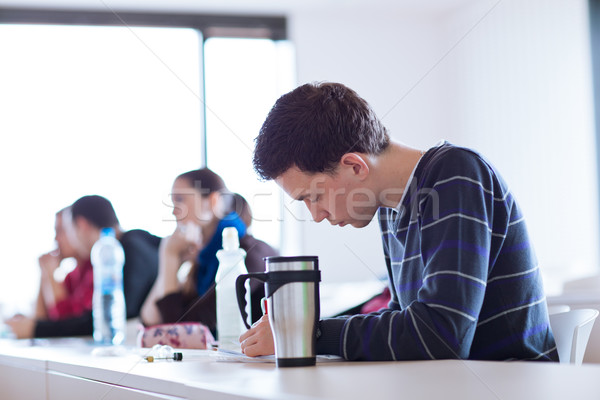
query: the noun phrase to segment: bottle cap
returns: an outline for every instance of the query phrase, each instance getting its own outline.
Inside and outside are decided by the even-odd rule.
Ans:
[[[115,232],[113,228],[109,227],[104,227],[106,228],[102,228],[100,232],[100,237],[108,236],[113,237],[115,237]]]
[[[223,230],[222,234],[223,238],[223,249],[228,250],[234,250],[239,248],[239,239],[237,229],[234,227],[228,227]]]

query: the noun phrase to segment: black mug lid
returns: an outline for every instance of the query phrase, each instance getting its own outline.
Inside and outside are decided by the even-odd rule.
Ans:
[[[277,262],[289,262],[306,261],[310,262],[313,261],[318,261],[318,256],[270,256],[268,257],[264,257],[263,260],[268,263]]]

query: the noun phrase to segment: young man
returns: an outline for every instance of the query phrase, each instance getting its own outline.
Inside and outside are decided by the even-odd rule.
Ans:
[[[502,360],[558,360],[554,339],[550,329],[545,298],[540,273],[521,212],[507,186],[494,167],[474,151],[444,142],[424,152],[390,140],[387,131],[366,102],[350,89],[338,83],[304,84],[279,99],[270,112],[256,140],[254,167],[262,179],[274,179],[292,198],[305,202],[316,222],[326,219],[333,225],[365,227],[377,212],[379,219],[392,296],[388,309],[376,313],[320,320],[317,335],[317,353],[339,355],[349,360],[411,360],[448,358]],[[263,318],[241,337],[243,353],[253,356],[273,353],[273,341],[267,317]]]

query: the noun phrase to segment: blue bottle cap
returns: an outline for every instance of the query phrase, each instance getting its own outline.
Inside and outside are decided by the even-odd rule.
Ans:
[[[106,228],[102,228],[100,233],[100,237],[109,236],[111,237],[115,237],[115,232],[113,228],[109,227],[104,227]]]

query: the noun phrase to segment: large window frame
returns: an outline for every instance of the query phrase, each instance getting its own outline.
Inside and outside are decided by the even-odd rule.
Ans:
[[[589,0],[588,4],[590,29],[590,48],[592,63],[592,72],[593,90],[594,102],[595,130],[597,161],[597,172],[599,183],[598,187],[600,188],[600,0]]]
[[[206,117],[208,112],[206,102],[205,83],[205,68],[204,49],[207,39],[215,38],[269,39],[275,41],[287,40],[287,29],[285,17],[277,16],[248,16],[205,14],[177,14],[171,13],[104,11],[75,10],[29,9],[0,7],[0,25],[52,25],[75,26],[101,26],[127,28],[184,28],[198,31],[200,39],[198,52],[200,56],[200,66],[198,73],[200,83],[199,92],[199,123],[194,125],[193,133],[197,129],[198,139],[192,149],[197,147],[198,159],[193,162],[199,162],[198,167],[205,167],[207,162]],[[16,304],[8,305],[16,308],[12,311],[24,311],[26,307],[21,298],[16,300]],[[82,131],[86,131],[86,126],[82,126]]]
[[[177,27],[191,28],[200,30],[205,38],[218,36],[243,37],[255,37],[268,38],[274,40],[287,40],[287,25],[285,16],[259,16],[180,13],[167,13],[107,11],[73,10],[33,9],[12,8],[0,7],[0,23],[84,25],[132,26]]]

